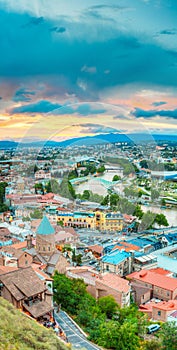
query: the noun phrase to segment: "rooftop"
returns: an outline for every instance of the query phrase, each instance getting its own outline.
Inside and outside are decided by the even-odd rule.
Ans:
[[[25,297],[29,297],[45,291],[47,289],[46,288],[43,283],[37,276],[32,267],[27,267],[29,268],[24,268],[4,274],[1,277],[1,281],[7,288],[16,300],[21,300],[25,298]]]
[[[138,272],[133,272],[133,273],[128,275],[127,278],[131,280],[139,281],[143,281],[146,283],[153,284],[151,285],[157,286],[166,290],[170,290],[173,291],[177,289],[177,279],[169,277],[153,272],[149,270],[142,270]]]
[[[47,235],[54,234],[55,232],[55,231],[51,224],[50,223],[49,218],[48,220],[47,216],[44,216],[40,224],[37,229],[37,232],[36,233],[40,235]]]
[[[130,291],[130,286],[128,282],[128,281],[123,278],[122,278],[115,274],[109,273],[106,274],[101,276],[101,278],[95,281],[103,284],[113,289],[126,293]]]
[[[121,262],[123,261],[130,256],[130,254],[124,251],[120,251],[116,249],[117,250],[115,250],[108,254],[102,257],[101,261],[105,263],[105,262],[108,263],[115,265],[116,265]]]

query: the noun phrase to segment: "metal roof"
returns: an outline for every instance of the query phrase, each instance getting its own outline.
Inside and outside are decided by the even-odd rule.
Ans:
[[[46,217],[48,216],[44,216],[39,226],[38,225],[37,232],[35,233],[42,235],[47,235],[54,234],[55,232],[55,231],[51,224],[50,223],[48,218]]]

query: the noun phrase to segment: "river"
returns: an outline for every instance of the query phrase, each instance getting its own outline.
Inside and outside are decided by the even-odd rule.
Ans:
[[[167,220],[168,220],[169,226],[177,226],[177,209],[169,209],[161,208],[156,206],[148,205],[141,205],[142,210],[145,212],[149,211],[148,210],[152,211],[152,212],[157,214],[162,213],[166,216]]]

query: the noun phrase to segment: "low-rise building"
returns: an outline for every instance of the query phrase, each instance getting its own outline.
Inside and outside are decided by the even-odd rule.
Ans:
[[[177,300],[162,301],[156,300],[151,300],[145,304],[141,304],[138,309],[142,312],[147,314],[149,318],[155,321],[165,322],[172,321],[176,323],[177,325]]]
[[[105,230],[110,232],[121,231],[123,227],[124,220],[122,214],[118,213],[105,213],[101,211],[92,212],[94,211],[86,212],[68,212],[58,211],[58,221],[62,221],[65,227],[70,226],[68,227],[82,228],[97,229],[103,231]]]
[[[101,272],[111,272],[117,274],[121,276],[125,276],[130,273],[131,270],[132,272],[132,262],[131,253],[128,253],[122,250],[123,251],[121,251],[117,249],[110,252],[110,253],[102,257],[100,261],[100,266]]]
[[[151,271],[149,270],[142,270],[138,272],[134,272],[127,276],[126,278],[132,282],[135,282],[141,286],[139,287],[144,287],[149,288],[150,291],[151,289],[151,298],[157,298],[165,301],[177,299],[177,279],[170,277],[165,276]]]
[[[17,308],[21,309],[26,312],[31,316],[37,319],[47,314],[52,314],[53,310],[51,294],[48,293],[48,290],[44,282],[40,280],[40,279],[31,267],[29,267],[24,269],[24,268],[13,271],[0,275],[0,295],[4,298],[10,302]]]
[[[131,289],[129,283],[123,278],[117,275],[110,273],[100,274],[92,268],[85,266],[75,268],[71,267],[67,268],[66,275],[71,278],[82,279],[87,285],[87,290],[91,295],[97,299],[106,296],[110,295],[114,297],[115,301],[122,307],[129,306],[130,302],[130,291]]]

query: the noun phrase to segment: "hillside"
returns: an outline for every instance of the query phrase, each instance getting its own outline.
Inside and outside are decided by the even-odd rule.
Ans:
[[[58,350],[65,350],[67,349],[64,345],[55,335],[53,331],[45,328],[34,321],[29,319],[18,310],[15,309],[12,304],[8,303],[7,301],[0,297],[0,349],[3,350]]]

